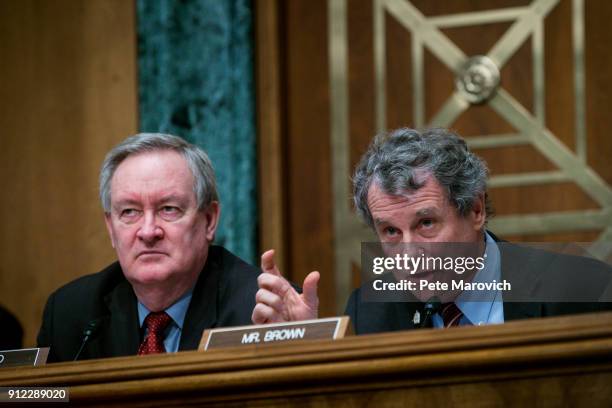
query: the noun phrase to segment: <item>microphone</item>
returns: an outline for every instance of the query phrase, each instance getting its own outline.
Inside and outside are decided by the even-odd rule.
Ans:
[[[424,308],[424,316],[422,321],[420,327],[421,328],[429,327],[432,316],[440,310],[441,306],[441,302],[437,296],[433,296],[425,303]]]
[[[87,325],[83,331],[82,335],[83,337],[81,345],[73,361],[77,361],[81,354],[84,348],[87,343],[97,332],[100,326],[101,318],[96,318],[98,319],[91,320]]]

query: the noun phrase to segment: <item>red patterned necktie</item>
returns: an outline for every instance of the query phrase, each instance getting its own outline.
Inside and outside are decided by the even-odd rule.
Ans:
[[[443,320],[445,328],[456,326],[458,326],[460,320],[464,313],[458,308],[454,302],[450,302],[452,303],[447,303],[443,304],[441,310],[440,314]]]
[[[168,325],[172,320],[170,316],[165,312],[151,312],[145,319],[145,324],[148,332],[146,337],[139,347],[138,355],[162,353],[166,352],[163,342],[164,338],[163,334]]]

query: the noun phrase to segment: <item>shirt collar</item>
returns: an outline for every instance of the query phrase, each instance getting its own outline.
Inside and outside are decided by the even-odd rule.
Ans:
[[[177,301],[172,305],[164,310],[172,319],[177,326],[182,329],[187,310],[191,300],[192,296],[193,289],[186,293]],[[138,305],[139,324],[141,328],[144,323],[145,318],[151,312],[138,300]]]
[[[480,322],[488,323],[491,312],[495,303],[503,301],[501,291],[496,291],[494,295],[481,300],[473,300],[479,296],[467,291],[463,291],[457,298],[455,302],[466,318],[473,324]],[[500,250],[494,239],[485,231],[485,237],[486,245],[484,257],[485,257],[484,268],[477,272],[472,281],[473,282],[492,282],[493,280],[500,281],[501,277]]]

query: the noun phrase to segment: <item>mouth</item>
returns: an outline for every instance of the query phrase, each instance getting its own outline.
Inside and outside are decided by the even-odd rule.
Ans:
[[[140,251],[142,252],[138,253],[137,258],[139,258],[143,256],[161,256],[166,255],[166,253],[161,251],[149,250],[145,250],[147,251]]]
[[[418,279],[426,277],[430,277],[434,275],[435,272],[430,270],[419,270],[415,271],[395,271],[393,272],[395,276],[400,277],[403,279]]]
[[[453,277],[448,271],[443,271],[432,269],[420,269],[416,271],[403,271],[394,273],[397,276],[401,276],[401,278],[411,280],[418,280],[423,279],[428,280],[432,280],[436,279],[441,280],[447,280]]]

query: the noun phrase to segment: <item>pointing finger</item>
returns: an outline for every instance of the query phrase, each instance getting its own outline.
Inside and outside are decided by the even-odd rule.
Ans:
[[[277,276],[270,273],[262,273],[257,277],[258,286],[263,289],[266,289],[282,297],[282,296],[286,295],[289,290],[293,289],[286,279],[280,276]]]
[[[275,263],[274,258],[275,251],[272,249],[263,253],[261,257],[261,269],[265,272],[273,274],[273,275],[282,276]]]
[[[271,307],[277,311],[282,312],[284,304],[281,298],[276,294],[272,292],[265,289],[259,289],[256,294],[256,303],[262,303]]]

